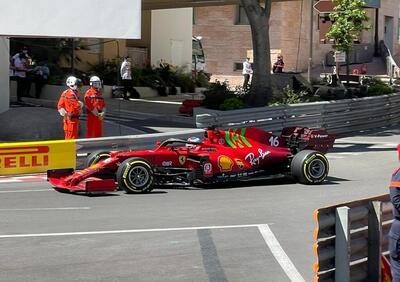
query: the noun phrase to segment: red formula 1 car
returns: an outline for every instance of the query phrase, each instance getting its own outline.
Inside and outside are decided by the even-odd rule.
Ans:
[[[191,138],[187,140],[169,139],[157,145],[155,149],[150,150],[99,152],[95,152],[89,155],[87,161],[87,168],[80,171],[68,170],[58,170],[48,171],[48,180],[57,190],[75,192],[84,192],[89,193],[115,191],[117,185],[128,193],[150,192],[154,187],[170,185],[193,186],[222,182],[242,180],[257,177],[265,177],[282,174],[294,177],[298,182],[306,184],[318,184],[324,181],[328,174],[329,165],[324,153],[333,146],[335,137],[329,134],[324,129],[294,128],[284,128],[279,136],[273,134],[257,128],[243,128],[227,130],[209,129],[205,131],[204,139]]]

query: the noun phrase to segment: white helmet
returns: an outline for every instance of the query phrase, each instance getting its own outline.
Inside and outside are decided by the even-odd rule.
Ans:
[[[73,76],[69,76],[66,81],[66,85],[71,89],[73,90],[77,90],[78,86],[78,80],[77,78]]]
[[[99,89],[103,86],[102,85],[100,78],[97,76],[92,76],[90,79],[90,85],[95,88],[98,89]]]

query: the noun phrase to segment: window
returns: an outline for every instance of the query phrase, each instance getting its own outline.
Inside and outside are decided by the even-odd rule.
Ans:
[[[87,42],[85,42],[87,46],[89,54],[90,53],[95,54],[99,54],[101,50],[101,43],[102,45],[101,39],[93,38],[89,38],[85,40]]]
[[[192,40],[192,62],[194,63],[197,58],[197,62],[204,63],[205,63],[205,57],[202,45],[200,40],[195,37],[193,37]]]
[[[240,5],[237,6],[237,11],[236,24],[239,25],[249,25],[249,21],[245,11],[244,7]]]
[[[243,61],[241,62],[234,62],[233,69],[233,71],[240,71],[240,73],[243,69]],[[251,67],[253,68],[254,64],[255,63],[251,63]]]
[[[233,68],[234,71],[242,71],[243,69],[243,63],[241,62],[235,62]]]

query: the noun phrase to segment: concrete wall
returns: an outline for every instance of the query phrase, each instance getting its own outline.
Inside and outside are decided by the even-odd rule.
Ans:
[[[178,9],[156,10],[152,11],[151,22],[151,65],[158,65],[161,59],[162,60],[173,65],[186,66],[190,71],[192,62],[192,26],[193,8],[186,8],[182,9]]]
[[[60,94],[67,88],[62,85],[44,85],[41,95],[40,99],[58,101]],[[134,87],[138,92],[142,98],[150,98],[159,96],[157,91],[151,88],[147,87]],[[104,85],[102,90],[102,94],[104,98],[111,98],[112,94],[112,86]],[[15,81],[11,81],[10,86],[10,95],[13,100],[16,100],[16,89],[17,89]],[[79,89],[79,96],[82,101],[84,94],[88,88],[88,86],[84,86]],[[34,84],[32,84],[30,90],[30,94],[29,92],[30,97],[34,97]],[[180,89],[178,87],[178,93],[180,93]],[[54,107],[56,104],[54,102]]]
[[[193,27],[193,34],[196,36],[202,36],[202,43],[206,59],[206,70],[215,75],[221,74],[230,75],[235,75],[234,63],[242,63],[247,55],[247,51],[252,49],[252,43],[250,25],[235,25],[236,11],[236,6],[218,6],[216,7],[209,7],[195,8],[195,23]],[[241,75],[241,71],[237,71],[237,75]]]
[[[9,41],[8,39],[4,37],[0,37],[0,113],[3,112],[7,111],[9,108]]]

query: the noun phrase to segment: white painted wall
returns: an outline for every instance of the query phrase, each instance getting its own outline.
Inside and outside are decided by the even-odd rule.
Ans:
[[[7,111],[9,108],[9,40],[5,37],[0,37],[0,113],[3,112]]]
[[[183,8],[182,9],[152,10],[151,25],[151,64],[159,66],[160,60],[162,60],[173,65],[184,66],[189,70],[191,69],[192,55],[192,26],[193,8]]]

